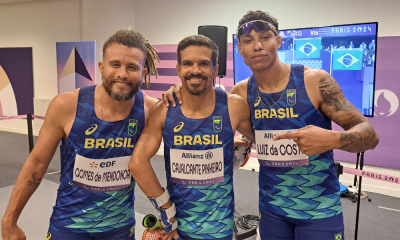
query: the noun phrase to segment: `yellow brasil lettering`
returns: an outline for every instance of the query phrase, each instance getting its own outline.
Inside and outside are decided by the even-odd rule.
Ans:
[[[297,118],[298,116],[298,114],[294,114],[293,109],[294,108],[280,108],[276,109],[259,109],[255,110],[254,114],[256,119],[267,118]]]
[[[189,135],[174,135],[174,145],[203,145],[218,144],[222,144],[222,141],[219,141],[218,136],[217,134],[213,135],[207,135],[199,136],[201,135],[196,135],[193,137]]]
[[[123,147],[134,148],[134,145],[131,145],[131,138],[115,138],[117,139],[109,138],[108,140],[101,138],[96,139],[90,138],[85,138],[85,142],[84,147],[85,149],[100,148],[119,148]]]

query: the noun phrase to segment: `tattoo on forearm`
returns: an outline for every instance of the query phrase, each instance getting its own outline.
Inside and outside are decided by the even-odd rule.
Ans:
[[[325,106],[322,112],[345,130],[348,131],[341,133],[340,138],[342,145],[340,149],[351,152],[359,152],[367,150],[376,146],[376,141],[377,137],[374,129],[366,119],[350,102],[346,100],[340,87],[333,77],[328,74],[319,80],[319,91]]]
[[[32,175],[32,180],[34,181],[29,181],[28,179],[28,186],[38,187],[42,179],[43,178],[37,178],[37,172],[34,172]]]
[[[351,152],[360,152],[365,151],[376,146],[377,142],[375,141],[376,139],[375,131],[371,125],[367,122],[363,122],[354,127],[353,131],[345,132],[341,133],[340,137],[340,141],[343,145],[339,149]]]

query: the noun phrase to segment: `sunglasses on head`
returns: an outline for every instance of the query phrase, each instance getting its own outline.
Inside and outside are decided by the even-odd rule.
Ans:
[[[277,36],[278,34],[275,27],[271,24],[271,23],[260,20],[257,20],[253,21],[247,22],[241,25],[237,30],[236,35],[239,40],[240,36],[249,34],[253,28],[256,32],[267,30],[266,31],[270,30]]]

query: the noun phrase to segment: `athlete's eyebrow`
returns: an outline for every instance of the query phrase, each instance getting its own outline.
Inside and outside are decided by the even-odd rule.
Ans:
[[[192,62],[191,60],[182,60],[181,64],[193,63]]]
[[[114,64],[120,64],[120,61],[116,60],[111,60],[110,59],[109,64],[113,65]]]
[[[200,60],[200,63],[204,63],[211,64],[211,61],[207,59],[208,60]]]

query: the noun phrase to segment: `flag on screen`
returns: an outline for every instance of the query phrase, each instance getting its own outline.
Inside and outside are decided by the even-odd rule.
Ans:
[[[295,42],[295,59],[312,58],[320,58],[321,44],[321,38],[316,38],[312,39],[296,39]]]
[[[333,53],[333,70],[361,70],[362,68],[363,51],[361,50],[351,50],[347,49],[345,50],[334,50]]]

